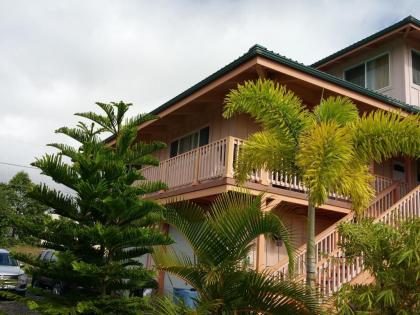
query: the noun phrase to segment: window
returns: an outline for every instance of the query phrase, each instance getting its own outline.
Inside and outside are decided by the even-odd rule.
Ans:
[[[0,253],[0,265],[3,266],[17,266],[17,262],[13,258],[12,259],[8,253]]]
[[[378,90],[385,87],[389,86],[390,82],[389,77],[390,77],[389,68],[389,54],[386,54],[367,61],[359,65],[345,71],[344,76],[345,80],[353,83],[363,87],[366,87],[373,90]]]
[[[173,157],[183,153],[187,152],[196,148],[200,146],[200,147],[209,144],[209,126],[194,133],[185,136],[179,139],[172,142],[170,146],[170,157]]]
[[[43,258],[44,261],[50,261],[51,257],[52,257],[53,253],[52,251],[47,251]]]
[[[345,74],[345,80],[356,84],[360,86],[365,87],[365,64],[362,64],[346,71]]]
[[[412,51],[412,65],[413,79],[413,83],[420,85],[420,53],[413,50]]]

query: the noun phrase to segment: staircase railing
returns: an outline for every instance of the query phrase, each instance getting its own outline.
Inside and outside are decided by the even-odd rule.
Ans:
[[[401,183],[397,182],[392,183],[392,181],[378,175],[373,186],[384,189],[379,192],[367,211],[365,215],[375,217],[383,213],[399,199],[399,194]],[[316,263],[321,262],[326,255],[330,255],[338,249],[338,245],[339,237],[337,229],[338,225],[343,222],[352,220],[354,214],[350,213],[315,237],[315,255]],[[297,251],[294,264],[294,270],[296,277],[304,274],[306,270],[306,244],[303,244]],[[286,257],[274,265],[269,267],[268,270],[272,272],[274,277],[281,279],[288,275],[289,264],[288,257]]]
[[[358,257],[352,260],[346,259],[342,250],[339,248],[333,253],[332,253],[317,264],[316,271],[318,276],[317,280],[319,292],[326,296],[328,296],[337,291],[343,284],[351,281],[361,274],[364,269],[363,266],[363,257]],[[382,222],[393,226],[397,226],[401,222],[411,218],[420,217],[420,185],[419,185],[375,219],[374,222]]]

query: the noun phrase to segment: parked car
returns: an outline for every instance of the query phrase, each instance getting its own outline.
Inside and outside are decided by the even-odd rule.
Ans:
[[[8,290],[13,291],[23,296],[26,294],[28,278],[21,266],[15,259],[11,257],[9,251],[5,249],[0,249],[0,290]]]
[[[34,274],[32,280],[32,287],[37,288],[46,288],[51,289],[53,294],[59,295],[63,294],[66,289],[66,284],[62,281],[44,276]],[[40,260],[44,262],[48,262],[53,263],[57,260],[54,250],[48,249],[42,251],[38,258]]]

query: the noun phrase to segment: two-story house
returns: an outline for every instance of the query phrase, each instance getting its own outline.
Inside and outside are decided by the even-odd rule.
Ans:
[[[260,128],[250,117],[243,115],[227,120],[221,116],[225,95],[243,81],[267,78],[278,82],[297,94],[309,108],[319,103],[321,99],[330,96],[344,96],[350,98],[358,107],[361,113],[379,109],[387,111],[399,110],[405,115],[420,113],[420,21],[412,17],[407,18],[309,66],[304,65],[256,45],[243,55],[153,111],[160,119],[139,126],[139,136],[145,140],[160,140],[167,143],[167,149],[159,151],[160,166],[141,169],[148,180],[160,180],[168,184],[169,189],[150,196],[164,203],[176,197],[205,204],[211,203],[218,194],[237,189],[233,167],[239,147],[251,134]],[[418,216],[420,212],[420,161],[401,156],[378,165],[372,165],[377,196],[368,210],[369,214],[381,220],[393,221],[397,216]],[[246,185],[250,192],[256,194],[266,191],[270,210],[278,214],[293,232],[298,249],[298,274],[303,275],[304,270],[307,200],[304,187],[298,179],[286,174],[256,170]],[[316,210],[316,239],[318,271],[318,283],[325,294],[336,291],[344,282],[358,281],[363,272],[361,264],[334,264],[324,258],[324,254],[339,255],[337,244],[338,238],[336,230],[337,222],[350,217],[350,205],[347,199],[332,193],[328,202]],[[250,262],[259,270],[270,267],[274,275],[280,277],[287,273],[287,257],[281,242],[260,237],[256,242],[255,250],[250,255]],[[159,279],[163,292],[170,292],[173,287],[186,287],[185,283],[179,279],[162,274]],[[177,241],[177,246],[186,253],[189,249],[181,235],[169,227],[168,233]]]

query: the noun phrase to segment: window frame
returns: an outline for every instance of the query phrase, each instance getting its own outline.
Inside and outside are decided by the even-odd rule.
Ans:
[[[191,132],[186,133],[181,136],[178,137],[171,140],[169,144],[168,157],[171,158],[173,158],[180,155],[190,151],[194,150],[194,149],[187,151],[183,153],[178,153],[179,151],[180,141],[181,139],[194,134],[198,133],[198,137],[197,139],[198,143],[198,147],[196,148],[200,147],[200,132],[202,129],[209,128],[209,136],[208,143],[211,143],[211,136],[210,125],[206,124],[208,125],[202,125],[204,126],[195,129]],[[171,153],[171,145],[176,141],[178,141],[177,149],[177,153],[175,156],[171,157],[170,157]]]
[[[375,91],[382,91],[388,89],[392,87],[391,64],[391,55],[390,51],[386,51],[382,53],[374,56],[351,66],[343,69],[343,76],[342,76],[345,81],[352,83],[351,81],[347,81],[345,78],[346,76],[346,72],[355,68],[361,65],[364,65],[364,83],[365,83],[363,87],[364,88],[371,90],[371,89],[367,87],[367,63],[374,60],[384,56],[388,55],[388,85],[377,90],[372,90]]]
[[[420,84],[418,84],[414,82],[413,69],[413,52],[419,55],[420,57],[420,50],[418,50],[414,48],[410,48],[410,59],[409,57],[410,63],[409,65],[410,69],[410,75],[411,79],[410,80],[411,84],[412,84],[416,87],[420,88]]]

